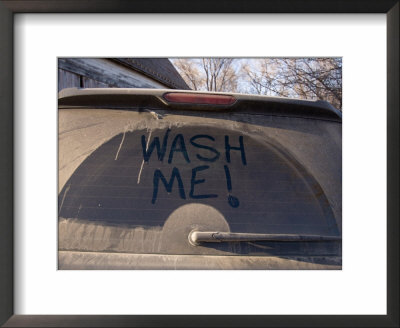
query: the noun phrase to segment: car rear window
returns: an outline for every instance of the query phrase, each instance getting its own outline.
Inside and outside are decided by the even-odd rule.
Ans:
[[[233,255],[270,254],[325,255],[340,253],[340,243],[334,242],[315,243],[311,242],[286,243],[280,242],[213,243],[196,247],[187,242],[191,231],[217,231],[239,233],[290,234],[340,236],[340,231],[333,199],[326,191],[328,183],[341,185],[341,181],[325,177],[324,168],[333,168],[333,160],[342,161],[340,152],[332,151],[323,143],[329,141],[332,148],[332,131],[342,129],[338,123],[295,118],[236,115],[220,115],[211,126],[201,115],[188,120],[179,115],[170,116],[167,121],[156,113],[119,112],[124,113],[119,120],[121,128],[103,143],[89,152],[65,182],[59,194],[60,249],[99,250],[135,253]],[[60,133],[65,132],[71,138],[95,138],[102,124],[107,129],[107,110],[91,110],[91,115],[101,114],[100,127],[70,131],[60,124]],[[129,117],[140,122],[130,129],[124,122]],[[151,120],[155,122],[150,129],[143,123],[141,128],[140,120]],[[118,111],[108,111],[114,120]],[[319,153],[312,161],[307,154]],[[338,180],[342,172],[334,171]],[[79,119],[79,110],[74,119]]]

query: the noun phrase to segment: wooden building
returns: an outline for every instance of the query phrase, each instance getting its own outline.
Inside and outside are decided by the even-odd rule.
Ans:
[[[178,72],[167,58],[58,58],[58,91],[67,88],[75,87],[82,88],[155,88],[178,89],[186,90],[190,89]]]

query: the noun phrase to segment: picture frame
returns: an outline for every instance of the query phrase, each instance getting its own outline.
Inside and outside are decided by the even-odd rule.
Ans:
[[[0,323],[7,327],[31,327],[35,326],[50,327],[56,326],[81,327],[118,327],[161,326],[166,325],[190,327],[199,326],[243,326],[290,327],[303,326],[322,327],[326,326],[381,327],[399,327],[398,253],[399,245],[398,225],[399,213],[398,203],[399,191],[399,94],[399,1],[393,0],[380,1],[376,0],[338,2],[333,0],[323,1],[300,1],[296,0],[276,1],[242,1],[218,2],[206,1],[187,4],[182,1],[153,1],[96,0],[89,2],[43,0],[33,1],[6,0],[0,2],[0,62],[2,66],[0,96],[1,110],[0,147],[2,154],[0,161],[1,182],[0,197],[2,211],[0,223]],[[13,15],[19,13],[123,13],[129,13],[386,13],[387,19],[387,179],[387,315],[315,316],[302,315],[282,316],[278,315],[236,316],[167,316],[119,315],[115,316],[65,315],[14,315],[13,222],[14,209],[13,162],[14,151],[13,142],[14,134],[13,106]]]

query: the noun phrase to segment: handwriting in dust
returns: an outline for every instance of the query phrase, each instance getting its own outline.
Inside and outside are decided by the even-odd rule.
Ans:
[[[215,137],[205,134],[198,134],[191,137],[189,140],[190,145],[196,148],[206,150],[209,154],[207,156],[196,154],[197,159],[205,164],[193,167],[191,171],[190,188],[188,197],[192,199],[198,199],[217,198],[218,194],[200,194],[196,193],[196,186],[200,184],[206,183],[205,175],[210,166],[205,163],[212,163],[220,160],[224,162],[223,166],[226,180],[226,185],[228,193],[227,201],[231,207],[235,208],[239,207],[240,203],[238,198],[232,195],[232,182],[229,165],[232,164],[231,157],[231,151],[240,151],[241,165],[246,166],[247,164],[243,136],[238,136],[236,140],[232,140],[229,135],[224,135],[224,146],[225,160],[221,159],[221,152],[214,147],[209,145],[215,143]],[[179,195],[182,199],[187,199],[187,189],[185,192],[185,187],[178,167],[173,166],[170,177],[168,182],[165,173],[160,169],[155,169],[153,177],[153,193],[151,201],[152,205],[156,203],[161,181],[168,193],[172,192],[175,180],[177,184]],[[169,138],[170,140],[171,129],[167,129],[161,142],[159,137],[155,137],[151,140],[144,135],[141,136],[142,153],[144,162],[148,163],[156,148],[157,158],[162,163],[167,153]],[[179,152],[184,159],[189,165],[191,162],[188,153],[184,136],[183,134],[177,134],[173,139],[169,149],[167,162],[172,166],[174,162],[174,156]]]

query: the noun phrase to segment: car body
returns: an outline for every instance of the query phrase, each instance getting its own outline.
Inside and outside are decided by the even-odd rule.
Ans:
[[[342,259],[342,146],[341,142],[342,114],[326,102],[298,100],[263,96],[161,89],[63,89],[59,94],[59,222],[59,269],[341,269]]]

